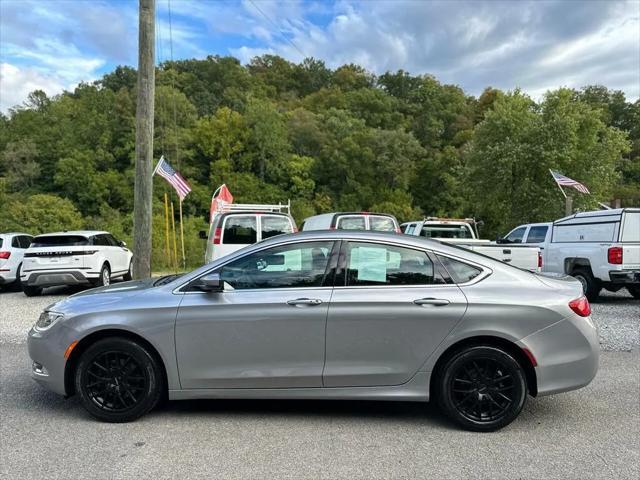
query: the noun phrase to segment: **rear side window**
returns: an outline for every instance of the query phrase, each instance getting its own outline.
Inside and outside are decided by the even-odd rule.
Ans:
[[[222,244],[252,244],[257,242],[257,220],[255,216],[239,216],[233,215],[227,217],[225,221],[224,232],[222,240]]]
[[[535,226],[530,228],[527,238],[527,243],[539,243],[544,242],[547,233],[548,227],[546,226]]]
[[[366,230],[365,220],[364,216],[344,216],[339,218],[336,227],[337,229],[356,230]]]
[[[434,269],[433,263],[425,252],[417,250],[389,245],[350,242],[347,247],[346,286],[355,286],[398,285],[418,285],[441,284],[446,283]]]
[[[59,235],[57,236],[39,236],[34,239],[31,245],[33,247],[46,247],[81,246],[89,245],[89,241],[86,237],[73,235]]]
[[[288,217],[278,216],[261,216],[261,222],[262,238],[263,240],[271,237],[292,232],[291,222]]]
[[[370,225],[370,229],[376,231],[391,231],[395,233],[396,229],[395,223],[392,218],[380,216],[370,216],[369,219]]]
[[[92,240],[92,244],[96,246],[109,246],[109,243],[106,236],[101,234],[99,235],[95,235]]]
[[[465,283],[471,281],[482,273],[481,269],[457,260],[452,259],[444,256],[438,255],[438,259],[442,262],[447,271],[456,284]]]

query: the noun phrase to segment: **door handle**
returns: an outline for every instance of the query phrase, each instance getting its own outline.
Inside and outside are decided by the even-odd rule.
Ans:
[[[322,300],[318,299],[303,298],[299,298],[297,299],[289,300],[288,299],[287,304],[293,306],[307,305],[312,306],[318,305],[322,303]]]
[[[413,303],[417,305],[425,305],[444,306],[449,305],[450,301],[446,299],[428,298],[424,298],[420,299],[416,299]]]

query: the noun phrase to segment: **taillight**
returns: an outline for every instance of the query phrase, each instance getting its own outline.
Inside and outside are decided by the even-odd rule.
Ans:
[[[216,227],[214,231],[214,234],[212,243],[217,245],[221,243],[222,232],[222,228],[220,227]]]
[[[543,261],[542,254],[539,250],[538,255],[538,261],[537,265],[540,270],[543,266]]]
[[[611,264],[622,264],[623,262],[623,249],[620,247],[612,247],[608,249],[608,262]]]
[[[569,302],[569,306],[574,312],[580,316],[585,317],[589,316],[591,313],[591,308],[589,302],[585,296],[580,297],[580,298],[573,300]]]
[[[10,257],[11,253],[12,252],[6,251],[0,251],[0,259],[8,259]]]

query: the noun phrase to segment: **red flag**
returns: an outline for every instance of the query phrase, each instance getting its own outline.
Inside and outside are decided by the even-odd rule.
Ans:
[[[225,183],[213,193],[212,200],[210,210],[210,223],[213,219],[214,215],[218,212],[224,211],[227,206],[233,203],[233,197],[231,193]]]

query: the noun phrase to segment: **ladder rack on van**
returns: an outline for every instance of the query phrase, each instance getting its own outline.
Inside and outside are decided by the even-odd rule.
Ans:
[[[215,213],[237,212],[242,211],[275,212],[284,212],[290,214],[290,200],[285,204],[228,204],[221,210]]]

